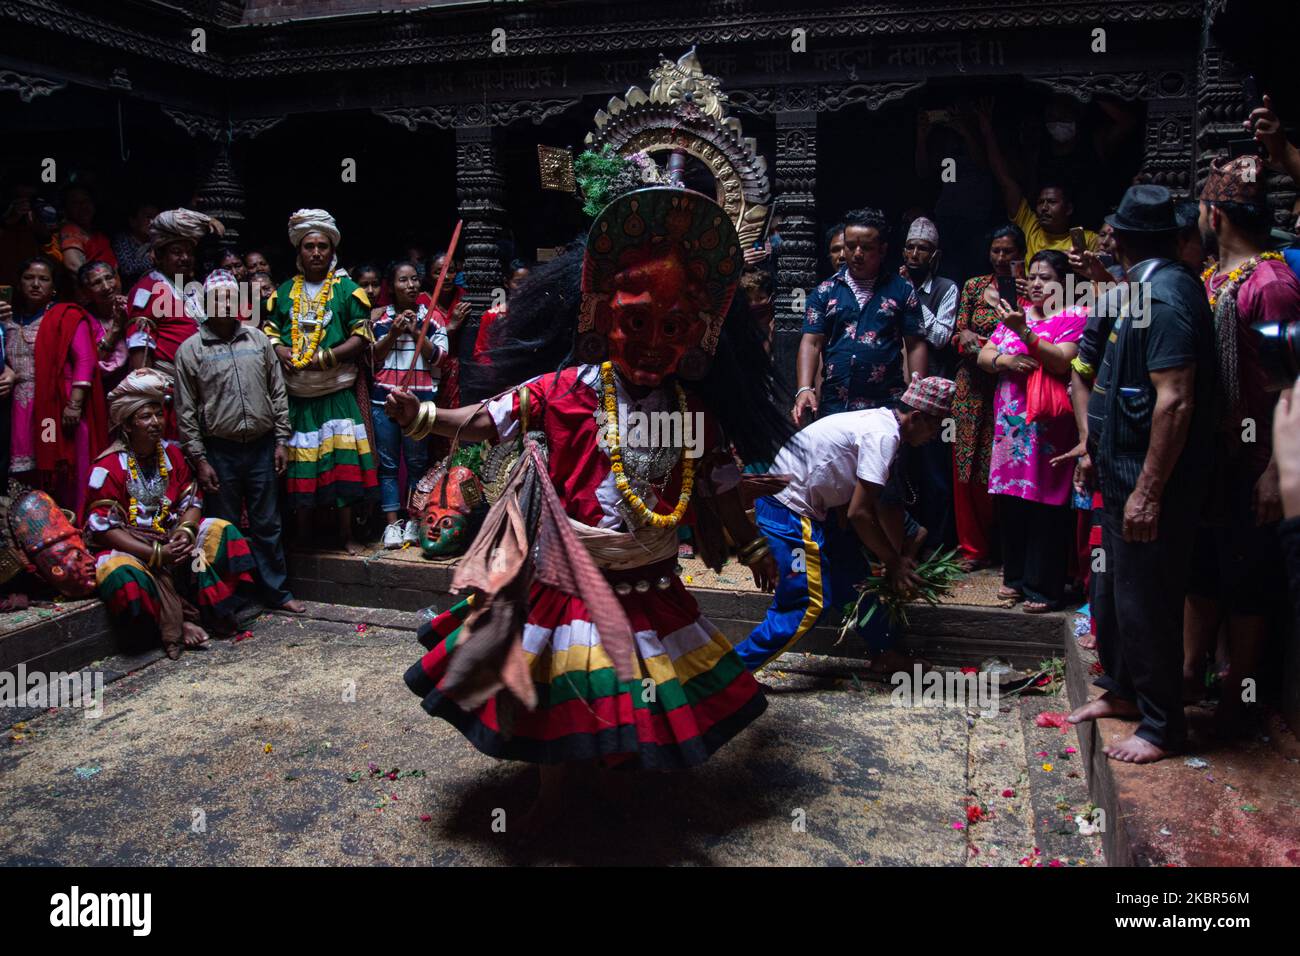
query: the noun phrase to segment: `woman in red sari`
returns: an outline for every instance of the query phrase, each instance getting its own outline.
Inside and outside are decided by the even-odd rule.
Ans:
[[[60,505],[81,513],[85,503],[85,486],[93,457],[107,442],[107,420],[99,373],[91,316],[75,304],[54,302],[55,267],[48,259],[36,258],[22,264],[15,313],[5,329],[7,361],[17,374],[12,411],[11,474],[50,493]]]

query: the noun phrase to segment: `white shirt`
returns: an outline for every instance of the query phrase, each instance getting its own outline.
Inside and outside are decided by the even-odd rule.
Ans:
[[[774,497],[796,514],[823,522],[829,510],[849,503],[860,479],[884,487],[901,441],[898,422],[892,409],[879,408],[833,414],[820,419],[795,435],[778,454],[771,469],[773,473],[793,475],[790,484]]]

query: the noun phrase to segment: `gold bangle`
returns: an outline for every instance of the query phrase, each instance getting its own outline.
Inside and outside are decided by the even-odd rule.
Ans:
[[[148,567],[155,570],[160,569],[162,562],[162,557],[163,551],[161,543],[155,540],[153,543],[153,552],[148,563]]]
[[[766,539],[761,533],[738,549],[738,554],[742,556],[758,549],[766,545]]]
[[[409,427],[403,430],[404,436],[419,441],[432,434],[437,415],[437,405],[433,402],[421,402],[419,411]]]
[[[193,527],[186,524],[182,524],[177,527],[176,531],[188,535],[192,547],[196,544],[197,538],[197,533]]]
[[[760,562],[772,553],[765,541],[763,546],[741,558],[741,563],[748,567],[751,567]]]

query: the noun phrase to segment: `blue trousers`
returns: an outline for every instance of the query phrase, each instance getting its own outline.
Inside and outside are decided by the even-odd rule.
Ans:
[[[380,505],[383,512],[399,512],[405,504],[406,496],[398,481],[399,461],[405,459],[408,483],[413,483],[423,477],[428,467],[429,450],[427,440],[417,441],[403,436],[399,425],[382,412],[382,407],[376,407],[372,416],[377,446]]]
[[[764,618],[735,649],[750,671],[759,669],[800,641],[822,618],[829,607],[838,611],[857,600],[856,586],[869,576],[869,566],[860,542],[851,527],[841,528],[833,518],[824,523],[798,515],[771,497],[759,498],[755,506],[757,526],[768,542],[778,565],[779,576],[773,601]],[[856,629],[872,652],[883,650],[893,645],[886,615],[879,611],[865,627]]]

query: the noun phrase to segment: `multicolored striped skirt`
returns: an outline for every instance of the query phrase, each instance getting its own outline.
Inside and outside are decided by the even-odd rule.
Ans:
[[[378,495],[376,463],[362,415],[352,388],[314,398],[289,397],[290,422],[293,433],[288,443],[287,488],[291,505],[296,509],[320,507],[343,507]]]
[[[762,713],[767,704],[760,688],[723,635],[699,613],[696,602],[674,574],[670,588],[619,596],[635,634],[635,673],[631,681],[620,681],[581,600],[540,584],[534,584],[522,642],[537,692],[539,706],[532,712],[516,709],[509,733],[502,731],[495,698],[474,711],[465,711],[439,690],[473,600],[468,598],[421,626],[418,639],[430,650],[404,675],[408,687],[423,700],[424,710],[453,724],[483,753],[499,758],[549,764],[596,759],[608,765],[653,769],[677,769],[699,765]]]
[[[217,625],[230,621],[243,601],[236,592],[240,583],[252,583],[255,564],[248,542],[230,522],[209,517],[200,522],[197,540],[203,559],[168,571],[181,598],[197,608],[197,616],[204,626]],[[159,587],[152,571],[136,557],[116,550],[107,550],[97,555],[96,578],[99,593],[116,625],[136,643],[159,640]]]

